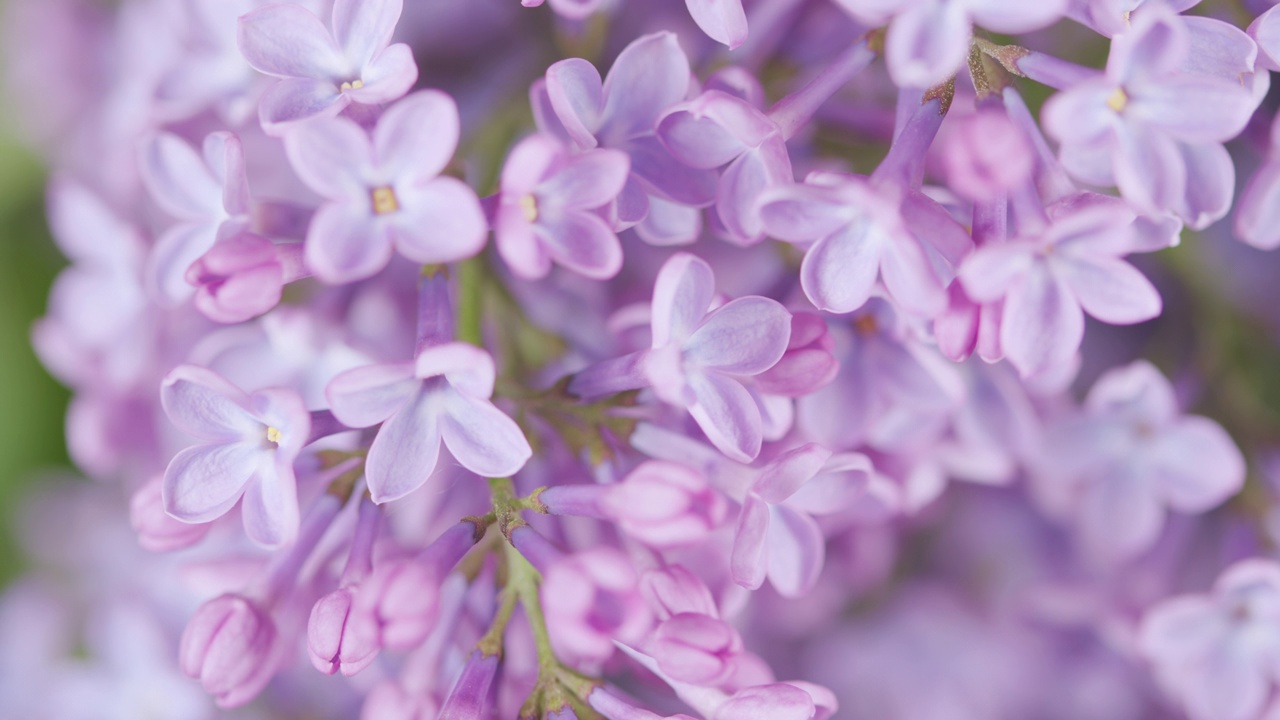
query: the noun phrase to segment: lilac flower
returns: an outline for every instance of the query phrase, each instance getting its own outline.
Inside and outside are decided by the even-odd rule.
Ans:
[[[288,124],[314,117],[334,117],[351,103],[372,104],[386,103],[404,95],[416,83],[418,72],[410,48],[404,44],[389,44],[402,10],[402,0],[337,0],[333,5],[330,31],[310,10],[293,3],[273,3],[243,15],[239,20],[238,44],[247,62],[260,72],[283,79],[264,94],[259,110],[264,130],[279,135]]]
[[[731,560],[731,572],[735,582],[750,589],[759,589],[767,575],[776,590],[786,597],[798,597],[808,592],[816,583],[824,563],[825,537],[813,517],[852,508],[855,494],[879,492],[886,503],[885,516],[892,513],[893,495],[884,495],[886,482],[876,475],[869,459],[862,455],[853,453],[833,456],[831,452],[812,443],[785,452],[763,470],[746,495],[735,531]]]
[[[834,380],[841,364],[834,354],[834,344],[825,321],[820,315],[810,312],[794,312],[792,316],[791,333],[787,350],[779,361],[773,367],[754,377],[755,385],[766,394],[787,397],[799,397],[811,394]]]
[[[689,62],[672,33],[666,32],[639,37],[620,53],[604,81],[591,63],[575,57],[548,67],[545,80],[535,84],[531,92],[534,113],[540,129],[560,138],[579,151],[599,147],[620,149],[630,157],[631,175],[615,207],[621,227],[635,226],[660,207],[666,212],[637,228],[642,237],[655,244],[689,243],[695,239],[701,222],[695,208],[711,204],[715,197],[715,173],[709,170],[689,168],[672,157],[654,135],[656,123],[664,110],[686,99],[691,81]]]
[[[238,137],[228,132],[215,132],[205,137],[202,156],[173,134],[159,133],[143,145],[140,164],[142,177],[152,197],[163,210],[178,219],[179,223],[165,232],[151,252],[148,264],[148,279],[159,299],[168,306],[178,304],[191,297],[194,290],[186,280],[187,268],[219,239],[233,235],[247,228],[250,203],[242,146]]]
[[[810,243],[801,268],[801,280],[806,296],[820,309],[838,314],[859,310],[869,299],[879,275],[894,301],[912,313],[931,317],[945,306],[944,280],[934,269],[924,237],[937,244],[970,245],[970,241],[942,208],[919,192],[909,191],[889,182],[872,182],[857,176],[815,171],[801,184],[773,187],[760,194],[760,211],[766,233],[789,242]]]
[[[519,426],[490,402],[496,374],[492,359],[485,351],[464,343],[449,343],[421,350],[414,362],[360,367],[336,376],[325,391],[335,416],[347,426],[360,428],[383,423],[369,450],[366,469],[370,492],[375,502],[381,503],[399,499],[424,484],[436,468],[441,442],[466,469],[486,477],[506,477],[518,471],[533,453]]]
[[[1125,560],[1154,544],[1163,526],[1166,508],[1185,513],[1204,513],[1239,491],[1245,480],[1245,462],[1237,446],[1218,424],[1204,417],[1181,415],[1169,382],[1148,362],[1138,361],[1102,376],[1088,395],[1084,412],[1047,430],[1047,445],[1038,464],[1039,490],[1047,502],[1074,522],[1088,551],[1103,560]]]
[[[302,244],[276,245],[258,235],[243,232],[224,239],[190,265],[186,272],[186,281],[197,289],[193,304],[207,317],[217,322],[230,323],[242,322],[267,312],[279,304],[285,284],[307,275],[302,266]]]
[[[301,180],[329,201],[317,211],[306,237],[306,263],[322,281],[344,283],[368,277],[382,269],[391,259],[393,248],[417,263],[449,263],[475,255],[484,246],[486,225],[476,194],[460,180],[440,175],[454,153],[460,131],[455,102],[442,92],[425,90],[404,98],[381,115],[371,140],[357,124],[346,118],[321,119],[300,126],[285,134],[284,143],[289,159]]]
[[[250,396],[212,371],[186,364],[172,370],[162,383],[161,400],[167,415],[179,429],[205,442],[180,452],[170,462],[164,477],[164,502],[167,512],[186,522],[207,522],[224,514],[244,495],[242,510],[245,529],[251,539],[267,547],[277,547],[291,543],[298,532],[299,516],[293,462],[302,448],[310,441],[311,420],[300,398],[292,391],[278,388],[262,390]]]
[[[156,91],[165,116],[190,117],[212,107],[231,126],[241,126],[256,110],[258,95],[254,82],[257,77],[253,69],[244,59],[237,46],[237,18],[262,4],[261,0],[194,0],[180,6],[181,17],[174,22],[188,49],[164,76]]]
[[[1159,294],[1147,279],[1122,258],[1133,249],[1133,213],[1122,204],[1088,202],[1086,196],[1065,199],[1047,209],[1048,223],[1006,243],[984,245],[960,267],[960,279],[968,295],[979,303],[991,303],[1003,299],[999,336],[1004,354],[1025,378],[1052,371],[1067,364],[1078,349],[1084,333],[1084,312],[1110,324],[1131,324],[1157,317],[1162,307]]]
[[[638,576],[624,555],[612,548],[600,547],[557,559],[545,569],[541,592],[553,644],[559,656],[575,664],[594,664],[608,659],[615,651],[614,642],[633,643],[645,636],[651,625],[651,616],[638,590]]]
[[[886,59],[893,81],[900,86],[923,89],[942,83],[959,70],[968,55],[973,23],[1000,33],[1016,34],[1042,28],[1059,19],[1067,10],[1068,0],[1048,0],[1033,2],[997,2],[987,0],[837,0],[838,4],[856,18],[873,27],[889,23],[885,44]]]
[[[570,155],[565,147],[551,136],[540,134],[525,139],[513,149],[502,173],[498,207],[494,224],[495,242],[501,256],[516,275],[531,279],[545,277],[554,261],[578,273],[594,279],[608,279],[617,274],[622,265],[621,246],[609,223],[595,211],[613,201],[622,190],[629,174],[629,157],[620,151],[600,149]]]
[[[205,690],[214,695],[219,706],[226,708],[243,705],[259,693],[270,680],[283,656],[275,624],[270,615],[250,599],[236,595],[224,595],[200,607],[183,634],[179,656],[180,666],[187,675],[200,679]]]
[[[1166,600],[1149,610],[1142,620],[1139,642],[1142,653],[1153,663],[1157,677],[1168,694],[1177,699],[1193,720],[1242,720],[1259,717],[1280,676],[1277,660],[1280,655],[1280,568],[1270,559],[1256,558],[1238,562],[1223,572],[1209,595],[1187,595]]]
[[[1029,142],[1004,113],[992,110],[982,110],[957,120],[948,141],[942,145],[942,159],[948,184],[955,192],[974,202],[989,202],[1007,194],[1030,177],[1035,159]]]
[[[209,524],[192,524],[179,521],[165,512],[162,494],[163,476],[158,476],[134,493],[130,503],[130,519],[141,546],[154,552],[167,552],[191,546],[204,539],[210,528]]]
[[[1272,121],[1269,153],[1267,158],[1245,187],[1240,198],[1234,220],[1234,229],[1237,238],[1254,247],[1265,250],[1270,250],[1280,246],[1280,216],[1276,216],[1280,208],[1280,121]]]
[[[739,634],[732,626],[716,617],[698,613],[679,613],[664,620],[656,627],[644,646],[645,651],[655,658],[663,672],[677,680],[697,685],[718,686],[728,682],[738,669],[737,661],[743,650],[743,643]]]
[[[1060,159],[1067,170],[1079,179],[1097,185],[1116,185],[1127,200],[1145,214],[1157,215],[1170,210],[1198,230],[1221,218],[1230,206],[1234,167],[1221,143],[1239,134],[1256,105],[1249,91],[1237,83],[1212,75],[1182,72],[1181,67],[1191,48],[1187,30],[1171,15],[1153,10],[1134,18],[1132,28],[1114,39],[1105,75],[1082,82],[1054,96],[1044,107],[1044,128],[1061,141]]]
[[[730,50],[736,49],[747,39],[747,20],[742,4],[742,0],[686,0],[688,10],[700,29],[715,41],[728,46]]]

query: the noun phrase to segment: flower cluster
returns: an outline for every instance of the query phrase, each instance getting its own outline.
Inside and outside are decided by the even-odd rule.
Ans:
[[[75,394],[66,419],[69,453],[96,488],[62,491],[32,513],[93,505],[44,555],[87,576],[85,557],[131,558],[114,582],[90,581],[87,660],[72,661],[46,581],[35,577],[0,596],[0,623],[42,649],[36,660],[0,650],[0,715],[74,720],[107,706],[117,717],[206,718],[218,707],[278,717],[481,720],[751,720],[1188,717],[1197,720],[1280,718],[1280,571],[1274,489],[1245,460],[1280,439],[1239,386],[1208,384],[1231,355],[1214,349],[1213,326],[1232,313],[1187,244],[1280,246],[1280,122],[1267,139],[1269,70],[1280,69],[1280,9],[1178,0],[558,0],[123,0],[108,9],[90,0],[11,0],[14,68],[44,67],[37,92],[21,72],[11,82],[30,136],[51,163],[47,213],[56,242],[69,260],[32,335],[40,359]],[[118,539],[125,514],[148,560]],[[31,690],[68,700],[32,711]]]

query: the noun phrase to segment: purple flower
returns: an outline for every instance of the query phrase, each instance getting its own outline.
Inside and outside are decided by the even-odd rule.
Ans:
[[[1051,98],[1044,108],[1044,128],[1061,142],[1060,159],[1068,171],[1081,180],[1098,186],[1116,185],[1126,199],[1145,214],[1158,215],[1170,210],[1196,229],[1202,229],[1223,216],[1230,206],[1234,175],[1232,163],[1221,143],[1239,134],[1256,106],[1251,92],[1236,82],[1208,74],[1183,72],[1182,66],[1191,51],[1189,34],[1177,17],[1155,8],[1134,18],[1131,29],[1115,37],[1104,75],[1081,82]]]
[[[238,233],[247,228],[251,208],[242,147],[238,137],[228,132],[214,132],[205,137],[202,155],[197,154],[186,142],[169,133],[159,133],[143,144],[139,166],[143,180],[152,197],[161,208],[180,221],[160,237],[149,258],[147,277],[159,299],[164,305],[176,305],[190,298],[194,290],[186,278],[189,266],[221,239]]]
[[[719,686],[728,681],[738,669],[737,661],[743,650],[743,643],[739,634],[732,626],[716,617],[697,613],[680,613],[662,621],[648,638],[644,650],[655,659],[662,671],[674,679],[698,685]]]
[[[728,46],[730,50],[735,49],[747,39],[747,20],[742,4],[742,0],[686,0],[688,11],[701,30],[714,40]]]
[[[535,280],[547,275],[553,261],[575,272],[594,279],[609,279],[618,273],[623,261],[621,246],[609,223],[595,211],[613,201],[622,190],[629,174],[629,157],[618,150],[599,149],[572,154],[550,135],[536,134],[515,145],[503,170],[494,230],[497,249],[514,274]]]
[[[844,314],[861,308],[870,297],[879,276],[895,302],[911,313],[933,317],[946,306],[945,282],[934,268],[929,253],[937,251],[924,243],[924,238],[937,245],[968,245],[972,242],[939,205],[922,194],[888,182],[875,182],[857,176],[815,171],[801,184],[772,187],[759,195],[760,211],[766,233],[785,241],[812,244],[807,250],[801,268],[801,282],[806,295],[819,309]]]
[[[280,134],[288,124],[314,117],[334,117],[351,103],[382,104],[403,96],[417,80],[418,72],[410,47],[404,44],[389,44],[402,10],[402,0],[336,0],[333,5],[330,31],[310,10],[293,3],[275,3],[255,10],[239,18],[238,44],[245,58],[257,71],[283,79],[264,94],[259,110],[262,127],[269,133]]]
[[[306,275],[302,267],[302,244],[276,245],[254,233],[242,232],[219,242],[187,268],[186,281],[196,288],[194,303],[199,311],[212,320],[224,323],[242,322],[267,312],[279,304],[285,284]]]
[[[1244,483],[1246,465],[1240,451],[1219,424],[1202,417],[1181,415],[1170,383],[1147,361],[1139,361],[1102,376],[1088,395],[1083,413],[1060,422],[1046,432],[1046,447],[1038,460],[1038,490],[1048,504],[1074,521],[1086,550],[1102,560],[1125,560],[1151,547],[1163,528],[1166,508],[1185,513],[1204,513],[1238,492]]]
[[[1247,720],[1259,717],[1280,675],[1280,566],[1270,559],[1257,558],[1241,561],[1225,570],[1215,584],[1212,594],[1180,596],[1155,605],[1142,619],[1139,640],[1142,653],[1150,660],[1165,691],[1180,702],[1192,720]]]
[[[715,200],[716,176],[712,170],[689,168],[671,156],[654,134],[656,124],[663,111],[687,98],[692,76],[688,60],[673,33],[665,32],[639,37],[621,52],[603,82],[594,66],[579,57],[554,63],[530,92],[537,126],[579,150],[601,147],[620,149],[630,157],[631,175],[614,207],[620,227],[629,227],[642,222],[652,211],[656,216],[637,230],[646,241],[663,245],[693,242],[701,225],[697,208],[710,204]]]
[[[1030,177],[1035,160],[1030,143],[1018,127],[1013,124],[1005,113],[993,110],[982,110],[955,120],[949,139],[941,146],[941,158],[948,184],[955,192],[974,202],[991,202],[1003,197]]]
[[[541,593],[551,638],[558,655],[572,663],[597,663],[608,659],[615,650],[614,642],[633,643],[645,636],[651,625],[651,616],[638,590],[638,578],[632,565],[620,551],[607,547],[598,547],[558,559],[545,570]]]
[[[460,720],[484,720],[492,716],[485,711],[490,699],[490,688],[497,673],[500,655],[485,655],[475,649],[468,657],[456,682],[446,698],[441,708],[439,717]]]
[[[811,394],[830,383],[836,377],[841,365],[834,353],[834,344],[825,321],[820,315],[810,312],[794,312],[792,316],[791,332],[787,350],[779,361],[772,368],[754,377],[757,388],[763,393],[785,397],[799,397]]]
[[[326,391],[334,416],[350,427],[366,427],[383,423],[369,450],[366,468],[369,490],[375,502],[396,501],[424,484],[436,468],[442,442],[461,465],[484,477],[506,477],[518,471],[533,453],[519,426],[489,401],[494,389],[495,371],[492,358],[479,348],[463,343],[448,343],[422,350],[414,362],[366,366],[344,372],[331,381]]]
[[[1047,223],[1025,229],[1021,236],[1005,243],[983,245],[960,267],[960,279],[968,296],[980,303],[1003,301],[999,334],[1001,349],[1024,377],[1053,372],[1069,363],[1080,346],[1084,331],[1084,313],[1111,324],[1133,324],[1159,315],[1162,305],[1157,289],[1135,268],[1122,258],[1134,249],[1133,212],[1119,202],[1091,202],[1085,195],[1068,198],[1046,209]]]
[[[188,523],[208,522],[226,513],[244,495],[242,513],[246,532],[253,541],[270,548],[292,543],[300,523],[293,461],[310,439],[310,416],[295,392],[280,388],[262,390],[249,395],[208,369],[183,364],[165,376],[160,397],[166,414],[179,429],[205,442],[179,452],[168,465],[164,477],[164,504],[168,513]]]
[[[456,150],[460,122],[453,99],[438,91],[423,90],[401,100],[381,115],[371,139],[355,122],[345,118],[321,119],[299,126],[284,135],[285,150],[301,181],[330,201],[320,208],[311,222],[306,241],[306,263],[320,279],[332,283],[343,283],[370,277],[388,264],[394,249],[417,263],[449,263],[475,255],[484,246],[486,226],[478,198],[464,182],[441,174]]]
[[[785,353],[790,333],[790,314],[778,302],[757,296],[738,298],[710,311],[716,285],[710,265],[695,256],[679,252],[665,263],[656,280],[652,305],[652,349],[644,356],[643,371],[658,396],[666,402],[687,409],[714,446],[730,457],[746,463],[758,455],[762,440],[762,421],[757,403],[741,380],[772,368]]]
[[[189,676],[200,680],[205,690],[213,694],[219,707],[230,708],[242,705],[255,697],[270,680],[283,657],[274,622],[268,613],[253,601],[243,596],[228,594],[219,597],[201,606],[192,617],[183,633],[179,655],[180,668]]]

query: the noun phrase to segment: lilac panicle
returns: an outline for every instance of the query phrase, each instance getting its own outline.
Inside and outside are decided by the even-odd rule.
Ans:
[[[328,200],[311,221],[306,240],[306,264],[323,281],[343,284],[373,275],[386,266],[395,250],[417,263],[454,262],[474,255],[484,246],[486,225],[478,199],[473,191],[458,179],[440,175],[454,154],[459,136],[459,121],[455,101],[440,91],[424,90],[402,99],[382,114],[370,138],[360,126],[345,117],[320,119],[299,126],[284,134],[284,145],[291,164],[302,181]]]
[[[190,523],[208,522],[224,514],[243,496],[242,513],[246,532],[254,541],[272,548],[290,543],[296,535],[300,518],[293,462],[310,439],[311,418],[296,393],[283,389],[269,389],[247,394],[210,370],[185,364],[171,371],[162,385],[161,400],[169,419],[185,432],[204,442],[175,455],[164,474],[164,506],[172,516]]]
[[[402,11],[402,0],[335,0],[329,28],[307,8],[293,3],[274,3],[257,9],[239,18],[238,45],[246,60],[258,71],[281,79],[262,98],[258,113],[264,130],[278,135],[292,124],[315,117],[334,117],[351,103],[370,104],[386,103],[405,95],[419,75],[409,45],[389,43]]]

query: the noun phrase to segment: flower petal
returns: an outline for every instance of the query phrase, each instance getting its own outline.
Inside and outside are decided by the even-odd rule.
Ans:
[[[390,107],[379,119],[373,134],[373,149],[379,169],[394,182],[414,183],[428,181],[440,174],[454,155],[460,132],[460,122],[457,107],[452,98],[440,91],[423,90],[404,98]]]
[[[290,130],[283,138],[286,154],[299,179],[314,191],[329,199],[338,199],[362,197],[369,191],[365,180],[375,174],[373,149],[365,132],[352,121],[345,118],[316,119]]]
[[[961,66],[965,59],[971,34],[971,25],[962,3],[927,0],[916,4],[896,17],[889,27],[885,42],[885,53],[891,76],[898,86],[924,89],[942,83]]]
[[[507,477],[519,471],[532,455],[532,449],[520,428],[513,420],[488,401],[468,397],[451,392],[447,397],[440,420],[441,431],[444,442],[458,462],[471,471],[483,477]]]
[[[690,373],[686,381],[695,399],[688,409],[691,415],[715,447],[730,458],[744,463],[752,461],[759,453],[762,442],[762,420],[759,408],[750,393],[738,381],[713,372]]]
[[[402,209],[395,217],[392,223],[396,249],[407,258],[423,264],[454,262],[474,256],[482,249],[487,238],[488,226],[476,193],[458,178],[439,176],[422,187],[399,192]]]
[[[768,505],[756,495],[749,493],[743,502],[735,530],[730,561],[731,574],[735,583],[752,590],[758,589],[764,583],[768,570],[768,558],[765,545],[771,517]]]
[[[187,270],[214,245],[217,239],[218,225],[211,223],[191,223],[174,226],[164,233],[153,248],[147,260],[146,279],[149,289],[162,307],[174,307],[182,304],[195,293],[195,288],[186,278]]]
[[[142,144],[139,165],[139,171],[150,195],[162,209],[171,215],[184,220],[209,220],[223,216],[222,189],[218,181],[211,174],[203,159],[190,145],[171,133],[159,133]]]
[[[423,485],[435,470],[439,456],[441,437],[439,418],[442,403],[438,393],[423,389],[382,425],[369,450],[366,463],[366,475],[371,498],[378,503],[393,501],[405,496]]]
[[[354,368],[337,375],[325,387],[325,396],[335,417],[346,426],[356,428],[368,427],[388,419],[412,397],[421,382],[414,373],[414,366],[410,363],[372,365]]]
[[[603,88],[604,104],[601,133],[612,138],[629,138],[654,131],[657,117],[666,109],[684,99],[691,79],[691,68],[675,34],[670,32],[661,32],[643,36],[630,43],[618,56],[604,81]]]
[[[870,296],[879,271],[882,248],[892,240],[870,223],[855,223],[847,226],[835,234],[820,240],[806,253],[801,265],[801,281],[805,294],[817,308],[835,313],[848,313],[862,307]]]
[[[344,91],[344,95],[348,96],[355,102],[366,104],[378,104],[387,103],[402,97],[414,86],[418,78],[418,70],[411,47],[401,42],[388,47],[376,56],[373,60],[361,73],[362,87]]]
[[[311,119],[330,118],[338,114],[349,104],[350,98],[339,91],[338,87],[330,81],[310,79],[287,79],[277,83],[264,93],[259,106],[259,118],[264,131],[269,135],[276,136],[284,134],[298,122]]]
[[[561,265],[588,278],[606,280],[615,276],[622,268],[623,256],[621,245],[617,237],[604,220],[597,215],[579,211],[568,211],[554,225],[548,224],[544,225],[538,235],[552,257]]]
[[[568,157],[560,170],[552,175],[538,187],[538,195],[553,199],[567,208],[582,209],[593,209],[601,207],[614,200],[622,191],[626,183],[630,169],[630,161],[627,155],[621,151],[609,149],[599,149]]]
[[[1131,324],[1151,319],[1161,314],[1162,302],[1158,291],[1143,274],[1126,261],[1112,258],[1076,258],[1069,261],[1057,263],[1050,261],[1054,269],[1071,290],[1085,311],[1101,321],[1113,324]]]
[[[241,510],[245,530],[250,539],[266,548],[278,548],[292,543],[297,536],[300,520],[295,477],[292,465],[286,462],[264,462],[245,489]]]
[[[599,129],[604,105],[603,85],[599,73],[591,63],[580,58],[570,58],[553,64],[546,71],[546,93],[550,105],[571,141],[581,149],[592,149],[598,144],[595,134]],[[546,132],[549,128],[541,127]]]
[[[346,57],[358,66],[365,64],[379,51],[389,44],[402,12],[403,0],[335,0],[332,11],[332,22],[333,34]]]
[[[689,12],[701,30],[715,41],[728,46],[732,50],[741,45],[746,39],[748,31],[747,20],[742,4],[742,0],[686,0]]]
[[[1084,316],[1079,303],[1064,284],[1044,268],[1037,267],[1012,288],[1006,297],[1000,332],[1000,343],[1008,358],[1025,378],[1061,366],[1069,361],[1079,347],[1084,334]]]
[[[341,79],[350,69],[332,35],[319,18],[300,5],[293,3],[275,3],[256,9],[238,18],[237,43],[246,61],[259,72],[283,78]]]
[[[768,535],[769,569],[768,573],[770,582],[783,597],[793,598],[804,596],[816,583],[825,561],[825,538],[813,518],[784,505],[770,506],[771,518]]]
[[[806,483],[821,471],[832,455],[830,451],[814,443],[808,443],[784,453],[769,463],[761,473],[752,488],[764,501],[773,504],[781,503],[795,493]]]
[[[323,281],[336,284],[346,283],[372,276],[386,266],[394,253],[390,232],[369,216],[367,205],[351,202],[340,202],[323,205],[316,213],[309,228],[304,251],[306,265]]]
[[[774,366],[786,351],[790,338],[791,313],[775,300],[757,296],[749,296],[732,300],[709,314],[684,345],[686,362],[725,373],[744,376],[756,375]]]
[[[258,469],[265,451],[253,444],[235,442],[215,445],[200,445],[183,450],[172,459],[165,472],[162,494],[166,512],[180,520],[191,523],[208,522],[225,514],[239,499],[246,485]]]
[[[715,283],[713,271],[708,263],[695,255],[681,252],[674,255],[663,264],[655,282],[652,303],[652,347],[659,348],[672,344],[683,345],[704,318],[714,297]]]
[[[182,431],[203,440],[224,441],[236,440],[256,433],[262,424],[250,413],[251,401],[247,394],[215,372],[195,365],[180,365],[169,373],[162,382],[160,399],[167,416]]]
[[[1219,504],[1236,493],[1243,487],[1246,470],[1245,462],[1240,450],[1220,425],[1206,418],[1191,416],[1180,419],[1173,427],[1162,432],[1154,444],[1152,458],[1161,483],[1160,491],[1169,507],[1185,513],[1203,513]]]

